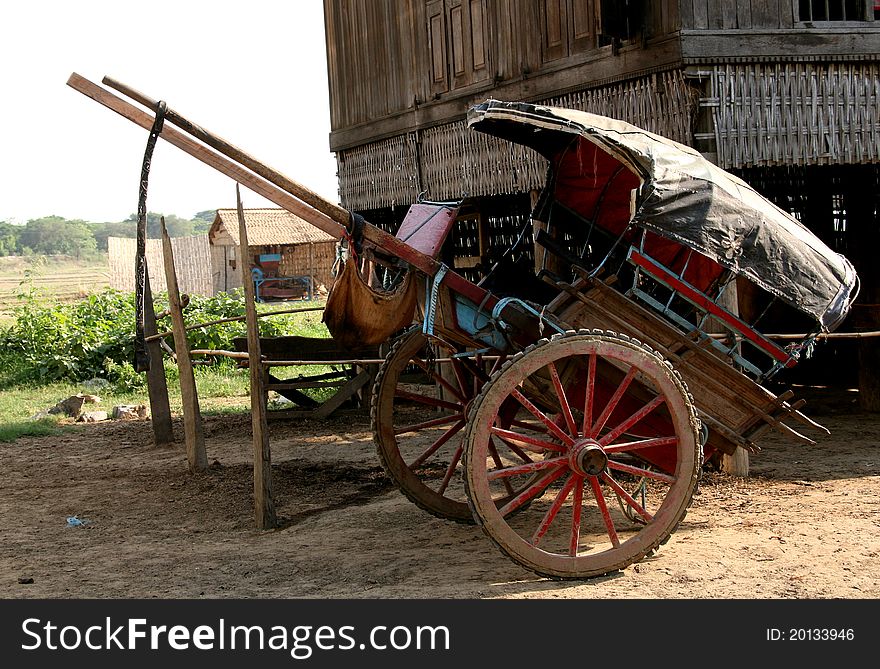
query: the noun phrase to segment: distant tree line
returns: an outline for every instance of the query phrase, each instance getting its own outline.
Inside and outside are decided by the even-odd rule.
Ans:
[[[67,255],[79,258],[86,258],[98,252],[107,252],[109,237],[136,237],[137,214],[132,214],[125,221],[99,223],[89,222],[77,219],[70,220],[57,216],[50,216],[30,220],[23,225],[0,221],[0,256],[19,255]],[[207,233],[214,219],[215,210],[208,210],[197,213],[190,221],[174,215],[164,215],[166,226],[171,237],[181,237]],[[147,238],[158,238],[160,234],[160,220],[163,214],[149,212],[147,216]]]

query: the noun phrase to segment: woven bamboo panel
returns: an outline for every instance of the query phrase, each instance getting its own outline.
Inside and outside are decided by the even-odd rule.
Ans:
[[[880,63],[853,62],[830,64],[793,63],[715,66],[711,80],[719,167],[726,168],[787,165],[817,165],[866,164],[880,161]]]
[[[463,120],[425,130],[422,135],[420,160],[424,187],[430,199],[449,199],[470,196],[492,195],[513,192],[525,192],[543,185],[546,173],[546,161],[530,149],[469,130]]]
[[[336,241],[285,246],[282,251],[282,257],[279,267],[279,276],[314,276],[316,286],[323,285],[329,287],[332,282],[331,269],[336,257]]]
[[[171,240],[174,253],[175,268],[181,292],[209,296],[214,295],[214,281],[210,246],[207,234],[189,237],[178,237]],[[136,240],[132,238],[119,238],[109,237],[108,242],[108,252],[110,268],[110,287],[122,291],[135,291],[134,273],[136,248]],[[161,239],[147,239],[146,244],[146,256],[152,293],[167,292]]]
[[[672,70],[609,86],[572,93],[543,103],[553,106],[575,109],[614,118],[628,122],[654,133],[684,144],[691,144],[692,122],[698,107],[699,91],[687,82],[681,70]]]
[[[420,192],[417,171],[418,159],[415,133],[403,135],[347,150],[337,155],[338,175],[344,206],[355,211],[415,202]]]
[[[427,190],[427,198],[437,200],[524,192],[542,187],[546,176],[546,161],[533,151],[468,129],[463,119],[405,135],[364,145],[338,154],[340,190],[343,205],[354,210],[376,209],[415,201],[419,193]],[[698,92],[685,79],[681,70],[650,74],[641,78],[544,100],[540,104],[572,108],[621,119],[683,143],[691,143],[691,121],[698,106]]]

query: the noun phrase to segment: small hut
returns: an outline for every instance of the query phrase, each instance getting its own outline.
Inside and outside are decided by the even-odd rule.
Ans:
[[[258,282],[261,297],[265,299],[276,298],[303,297],[331,284],[331,269],[334,261],[336,239],[284,209],[261,208],[244,210],[251,256],[248,261]],[[212,257],[215,293],[241,287],[241,275],[238,266],[240,251],[238,216],[236,208],[218,209],[209,233]]]

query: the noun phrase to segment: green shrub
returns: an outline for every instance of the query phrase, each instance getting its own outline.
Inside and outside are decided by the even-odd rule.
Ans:
[[[28,299],[14,310],[14,324],[0,334],[0,343],[7,353],[16,359],[16,375],[23,381],[49,382],[59,380],[81,381],[95,377],[107,377],[105,359],[121,362],[133,357],[134,314],[134,300],[132,295],[108,290],[72,304],[50,304],[37,298]]]
[[[145,382],[144,375],[133,372],[135,321],[134,295],[109,289],[72,304],[52,304],[32,295],[14,311],[14,324],[0,332],[0,360],[3,385],[28,382],[46,383],[63,380],[76,383],[93,378],[104,378],[126,391],[142,388]],[[233,294],[222,293],[212,298],[193,295],[185,311],[187,325],[244,315],[244,302],[240,291]],[[262,336],[277,336],[294,333],[309,336],[328,336],[319,311],[259,319]],[[195,349],[233,349],[233,338],[246,336],[246,325],[244,321],[212,325],[188,331],[189,346]],[[154,305],[159,312],[167,306],[167,296],[158,295]],[[171,330],[170,318],[166,316],[159,323],[159,330]],[[277,305],[259,305],[260,310],[279,309]],[[173,338],[166,339],[173,347]]]

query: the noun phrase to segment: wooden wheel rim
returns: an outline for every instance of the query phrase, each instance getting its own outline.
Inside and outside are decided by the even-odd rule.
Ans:
[[[499,548],[516,562],[539,573],[559,577],[580,578],[604,574],[625,567],[649,553],[666,540],[685,514],[695,488],[700,462],[697,423],[692,405],[683,382],[658,355],[638,343],[611,333],[581,333],[554,336],[550,341],[544,340],[526,350],[508,362],[484,387],[472,408],[466,441],[465,468],[468,496],[476,519]],[[571,555],[548,551],[534,545],[519,531],[513,528],[494,503],[487,503],[492,499],[487,462],[491,431],[498,406],[518,389],[523,381],[548,365],[572,356],[591,356],[636,367],[641,379],[647,378],[662,397],[671,418],[677,440],[675,472],[662,503],[642,529],[619,544],[595,553]],[[591,477],[583,477],[582,491],[584,500],[591,492]],[[576,481],[570,497],[575,498]],[[564,470],[563,479],[569,476],[569,471]],[[579,497],[576,505],[583,507]]]
[[[419,507],[438,517],[459,522],[473,523],[473,516],[464,491],[455,497],[445,491],[439,492],[426,483],[408,464],[400,450],[401,442],[413,437],[412,433],[396,434],[394,404],[401,374],[411,360],[425,345],[428,338],[417,329],[407,334],[391,350],[377,377],[373,393],[372,417],[374,440],[381,463],[403,494]],[[459,445],[463,447],[466,430],[464,412],[480,388],[461,388],[462,383],[456,383],[463,399],[449,398],[450,403],[460,405],[458,410],[462,413],[461,428],[427,460],[443,455],[454,455]],[[435,345],[447,354],[456,352],[453,345],[435,338]],[[456,481],[460,480],[462,452],[452,474]],[[473,383],[475,377],[471,374],[465,381]],[[451,422],[450,429],[458,423]],[[478,386],[482,386],[483,381],[479,380]]]

